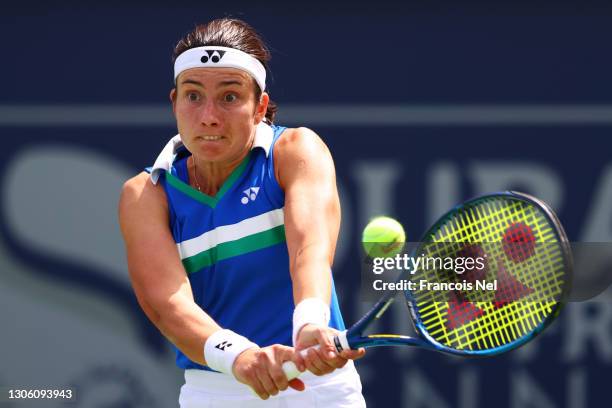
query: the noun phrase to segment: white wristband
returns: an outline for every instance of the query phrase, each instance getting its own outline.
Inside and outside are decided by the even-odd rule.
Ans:
[[[293,345],[296,346],[297,335],[302,327],[307,324],[313,324],[327,327],[330,319],[330,309],[328,304],[319,298],[308,298],[303,300],[294,308],[293,319],[293,330],[292,337]]]
[[[233,364],[239,354],[250,348],[256,348],[259,346],[246,338],[228,329],[222,329],[209,336],[204,345],[204,357],[209,368],[233,376]]]

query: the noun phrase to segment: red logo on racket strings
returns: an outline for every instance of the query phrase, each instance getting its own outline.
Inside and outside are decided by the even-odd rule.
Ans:
[[[521,263],[535,254],[535,237],[531,228],[523,223],[514,223],[506,230],[503,240],[503,248],[506,255],[515,263]],[[503,260],[498,260],[497,281],[498,286],[493,303],[494,308],[498,309],[512,302],[520,299],[534,292],[532,288],[528,287],[519,281],[507,271]],[[446,328],[451,330],[464,325],[484,315],[483,311],[466,298],[462,292],[453,291],[449,293],[446,317]],[[458,256],[471,257],[486,257],[481,245],[469,244],[459,251]],[[483,270],[472,270],[463,277],[472,284],[477,280],[485,279],[489,265],[487,261]]]
[[[508,227],[503,236],[502,244],[505,255],[513,262],[517,264],[526,261],[534,255],[536,238],[532,228],[523,222],[515,222]],[[498,286],[493,303],[494,308],[498,309],[522,298],[534,292],[532,288],[528,287],[519,281],[507,271],[503,260],[498,260],[497,281]],[[464,294],[456,291],[449,292],[446,325],[447,329],[451,330],[464,325],[482,316],[484,312],[466,298]],[[484,257],[484,250],[478,245],[466,245],[457,255],[471,257],[480,256]],[[482,271],[473,271],[465,276],[466,280],[473,282],[478,279],[484,279],[487,274],[488,263]]]
[[[495,294],[494,307],[497,309],[502,307],[512,302],[522,298],[534,292],[532,288],[528,287],[519,281],[509,273],[506,270],[503,260],[500,260],[499,263],[497,276],[498,288]]]
[[[503,236],[503,250],[507,257],[515,263],[519,263],[525,261],[535,254],[535,244],[536,240],[534,232],[530,226],[522,222],[517,222],[510,225],[506,230]]]
[[[499,260],[497,276],[498,286],[493,303],[494,308],[498,309],[510,303],[518,300],[534,292],[534,289],[530,288],[519,281],[509,273],[506,270],[503,260]],[[484,315],[484,312],[466,298],[464,294],[456,291],[449,292],[446,324],[447,330],[452,330],[478,318]]]
[[[449,296],[447,312],[446,327],[448,330],[452,330],[478,318],[483,315],[484,312],[472,303],[466,299],[463,293],[456,291],[449,292]]]

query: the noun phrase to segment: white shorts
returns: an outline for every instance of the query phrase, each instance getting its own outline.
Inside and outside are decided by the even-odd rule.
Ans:
[[[306,389],[301,392],[290,388],[266,400],[262,400],[246,385],[238,382],[231,376],[203,370],[185,370],[185,384],[181,387],[179,402],[181,408],[260,408],[365,408],[366,404],[361,392],[361,381],[351,360],[344,367],[324,376],[316,376],[306,371],[300,378],[305,383]]]

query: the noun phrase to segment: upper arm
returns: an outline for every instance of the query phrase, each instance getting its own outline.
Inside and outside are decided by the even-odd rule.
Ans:
[[[309,249],[309,256],[316,258],[305,261],[323,262],[331,267],[340,225],[340,207],[333,160],[327,147],[315,132],[305,128],[297,128],[278,140],[275,152],[278,156],[277,170],[279,183],[285,194],[285,226],[288,249],[293,273],[301,252]]]
[[[124,183],[119,203],[119,221],[126,248],[129,273],[136,296],[146,314],[155,322],[159,319],[159,310],[172,302],[174,298],[193,299],[190,284],[180,259],[177,248],[169,228],[167,203],[165,193],[160,185],[153,185],[145,172]]]

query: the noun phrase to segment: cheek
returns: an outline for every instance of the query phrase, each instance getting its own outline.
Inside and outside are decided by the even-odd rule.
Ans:
[[[187,110],[183,104],[177,103],[176,107],[175,108],[175,114],[177,122],[178,123],[184,121],[187,117]]]
[[[191,127],[198,122],[199,118],[199,113],[197,108],[193,106],[190,106],[186,104],[177,105],[176,112],[176,117],[177,127]]]
[[[186,129],[188,128],[187,121],[186,117],[181,113],[177,110],[175,119],[176,121],[176,125],[179,132],[179,133],[184,134]]]
[[[221,116],[227,119],[225,122],[229,127],[242,129],[248,127],[252,123],[254,116],[254,112],[250,108],[252,107],[245,105],[231,109],[224,110],[221,114]]]

